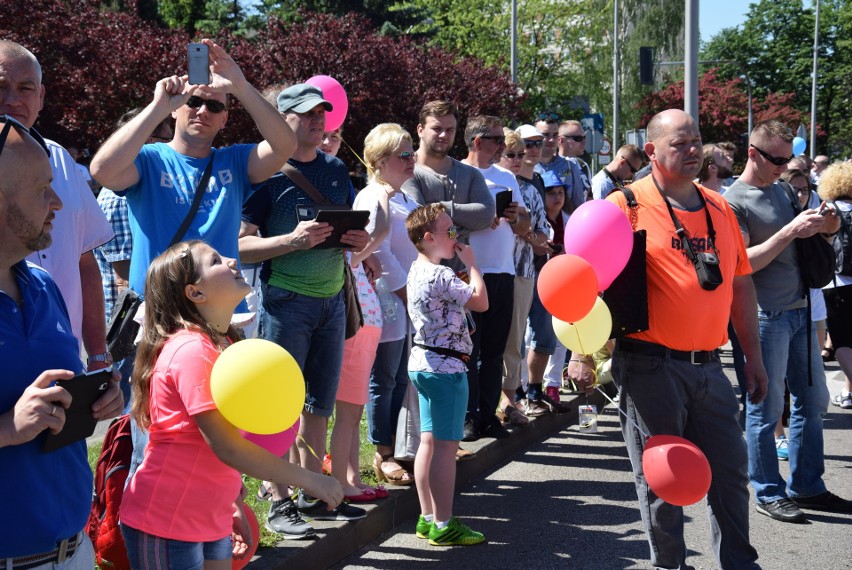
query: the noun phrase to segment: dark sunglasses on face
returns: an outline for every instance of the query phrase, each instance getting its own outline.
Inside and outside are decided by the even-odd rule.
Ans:
[[[212,99],[204,99],[198,96],[192,96],[187,101],[185,105],[191,108],[198,109],[203,105],[207,108],[208,112],[216,114],[220,113],[226,110],[226,104],[220,101]]]
[[[762,156],[767,160],[773,164],[777,166],[782,166],[788,164],[792,160],[793,156],[787,157],[778,157],[768,154],[768,153],[752,144],[748,145],[753,148]]]
[[[627,165],[632,175],[637,173],[639,169],[635,168],[625,157],[621,157]]]
[[[43,137],[33,128],[28,128],[12,117],[7,115],[2,115],[0,118],[0,122],[5,123],[0,134],[0,153],[1,155],[10,130],[14,127],[21,133],[29,134],[44,150],[48,157],[50,156],[50,152]]]
[[[526,149],[535,148],[541,148],[543,144],[543,140],[537,140],[533,141],[524,141],[524,145]]]
[[[552,112],[542,112],[537,115],[538,121],[552,122],[556,122],[559,118],[557,114]]]
[[[414,152],[406,151],[399,153],[397,156],[400,160],[404,162],[413,161],[417,158]]]
[[[526,152],[507,152],[509,153],[504,153],[504,157],[511,160],[517,159],[521,159],[525,156]]]
[[[576,142],[581,142],[585,141],[586,137],[585,135],[559,135],[567,139],[568,139],[572,140]]]
[[[505,141],[505,135],[482,135],[478,137],[482,140],[488,140],[492,141],[496,144],[503,144]]]

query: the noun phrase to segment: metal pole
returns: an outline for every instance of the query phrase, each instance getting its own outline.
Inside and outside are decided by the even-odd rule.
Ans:
[[[816,130],[817,108],[817,87],[818,65],[819,39],[819,26],[820,0],[815,0],[816,8],[813,53],[812,88],[811,107],[810,136],[809,152],[810,158],[814,159],[816,152]]]
[[[511,43],[510,54],[511,76],[512,82],[517,85],[518,80],[517,73],[517,0],[512,0],[511,5]]]
[[[699,24],[699,0],[685,0],[686,4],[685,21],[685,74],[684,111],[692,116],[697,126],[699,126],[698,115],[698,54]]]
[[[619,0],[614,0],[614,7],[613,44],[613,94],[612,133],[612,145],[611,156],[614,156],[615,151],[619,148],[619,118],[620,96],[619,71]]]

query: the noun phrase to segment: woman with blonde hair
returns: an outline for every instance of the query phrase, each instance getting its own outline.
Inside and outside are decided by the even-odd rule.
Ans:
[[[820,174],[818,193],[822,199],[831,203],[841,221],[839,232],[834,237],[834,246],[838,256],[837,271],[834,280],[823,289],[828,313],[828,327],[837,360],[845,376],[844,386],[841,393],[830,398],[833,404],[844,409],[852,409],[852,330],[852,163],[844,162],[830,166]]]

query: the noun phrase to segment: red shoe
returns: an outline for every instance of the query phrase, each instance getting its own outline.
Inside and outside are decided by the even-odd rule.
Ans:
[[[560,400],[560,395],[557,387],[551,386],[545,388],[545,392],[548,397],[553,401],[559,404]]]
[[[326,475],[331,475],[332,471],[331,456],[330,454],[326,454],[323,459],[322,464],[322,473]]]

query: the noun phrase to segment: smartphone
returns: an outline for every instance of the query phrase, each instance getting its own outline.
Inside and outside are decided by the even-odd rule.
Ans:
[[[824,216],[830,213],[832,209],[828,204],[824,202],[821,206],[817,213],[822,216]]]
[[[55,450],[90,436],[94,433],[98,421],[92,416],[91,405],[108,389],[112,374],[112,367],[106,368],[78,375],[68,380],[59,380],[55,383],[69,392],[72,398],[71,404],[65,411],[66,420],[63,429],[58,433],[48,432],[42,450],[46,452]]]
[[[209,69],[209,58],[208,45],[201,43],[190,43],[188,46],[188,80],[190,84],[197,85],[208,85],[210,82]]]
[[[498,192],[495,197],[496,214],[498,218],[503,217],[505,210],[512,201],[512,190],[509,189]]]

